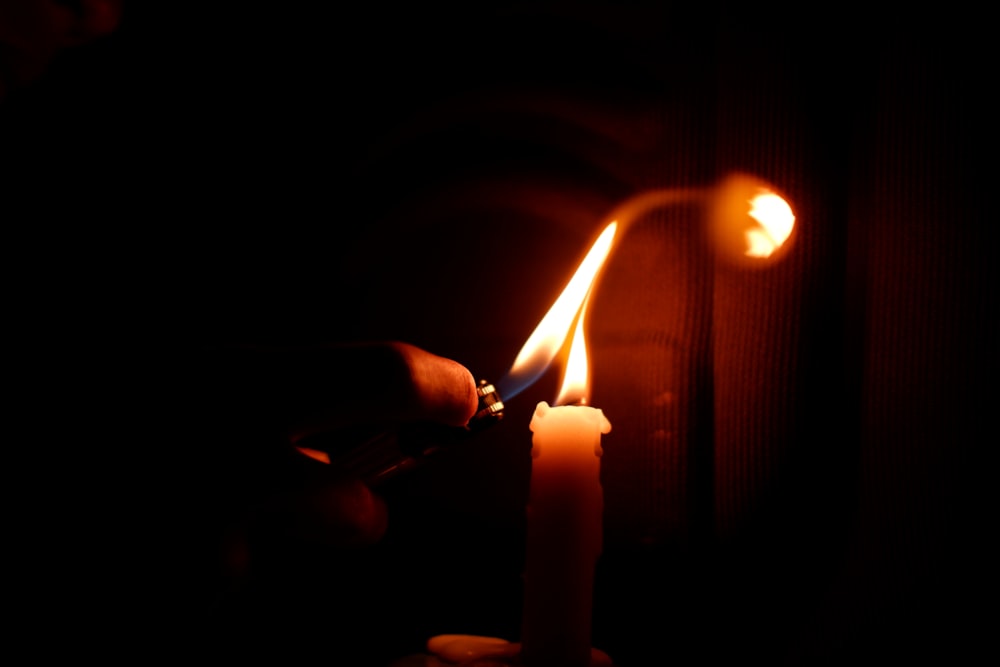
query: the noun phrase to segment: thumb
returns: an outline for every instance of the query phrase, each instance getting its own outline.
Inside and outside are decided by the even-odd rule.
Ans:
[[[385,503],[364,484],[356,480],[338,480],[311,484],[279,494],[269,499],[267,505],[258,510],[252,520],[251,539],[291,541],[336,548],[349,548],[369,546],[381,539],[387,529],[387,513]]]
[[[475,381],[469,370],[459,363],[406,343],[390,341],[295,351],[285,357],[281,383],[290,431],[294,440],[322,431],[332,431],[369,424],[427,421],[456,427],[466,425],[477,410],[478,400]]]
[[[294,561],[297,553],[318,549],[327,554],[351,551],[373,545],[384,536],[388,525],[387,509],[384,501],[359,480],[337,480],[324,483],[315,482],[267,497],[263,502],[247,511],[242,520],[230,525],[222,541],[222,570],[231,591],[239,590],[248,582],[254,572],[266,571],[277,562]]]

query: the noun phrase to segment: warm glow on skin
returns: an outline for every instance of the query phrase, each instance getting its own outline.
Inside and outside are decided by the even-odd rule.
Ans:
[[[522,374],[529,375],[543,370],[548,367],[566,341],[575,320],[579,320],[578,328],[582,337],[583,305],[600,270],[609,254],[618,226],[617,222],[612,222],[604,230],[591,248],[568,284],[528,339],[515,360],[511,370],[511,374]],[[581,346],[584,356],[587,351]],[[587,382],[584,376],[583,385]]]
[[[782,197],[770,192],[762,192],[749,201],[750,209],[748,215],[759,223],[759,228],[745,231],[745,239],[748,244],[745,253],[748,257],[767,258],[784,243],[790,235],[794,226],[795,218],[789,205]]]
[[[330,464],[329,454],[323,451],[313,449],[304,447],[296,446],[297,450],[304,455],[325,464]]]
[[[494,637],[459,634],[448,634],[433,637],[427,641],[427,652],[451,664],[481,664],[487,665],[520,664],[520,662],[508,663],[507,659],[516,661],[521,651],[521,644]],[[613,667],[613,662],[608,654],[596,648],[591,648],[591,656],[590,667]]]

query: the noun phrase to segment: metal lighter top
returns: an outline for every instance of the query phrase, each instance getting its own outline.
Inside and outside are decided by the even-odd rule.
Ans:
[[[476,390],[479,402],[477,410],[466,426],[470,431],[477,431],[502,419],[505,407],[499,394],[493,384],[482,378],[479,382]]]

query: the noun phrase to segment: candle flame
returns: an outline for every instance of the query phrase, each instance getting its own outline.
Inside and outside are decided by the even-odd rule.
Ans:
[[[568,356],[561,386],[555,404],[578,403],[582,405],[586,405],[589,394],[589,367],[584,328],[586,310],[589,300],[589,296],[584,302],[576,319],[576,324]]]
[[[563,291],[529,337],[516,358],[508,374],[501,383],[500,394],[509,399],[537,380],[546,370],[567,341],[571,329],[576,323],[562,386],[556,404],[568,399],[585,402],[588,391],[588,369],[584,336],[584,325],[586,305],[594,283],[609,254],[618,226],[618,222],[611,222],[602,232],[590,249]]]

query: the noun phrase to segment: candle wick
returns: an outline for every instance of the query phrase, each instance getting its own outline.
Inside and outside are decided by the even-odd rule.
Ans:
[[[561,407],[568,406],[583,407],[588,405],[587,397],[580,397],[578,399],[554,405],[551,407]]]

